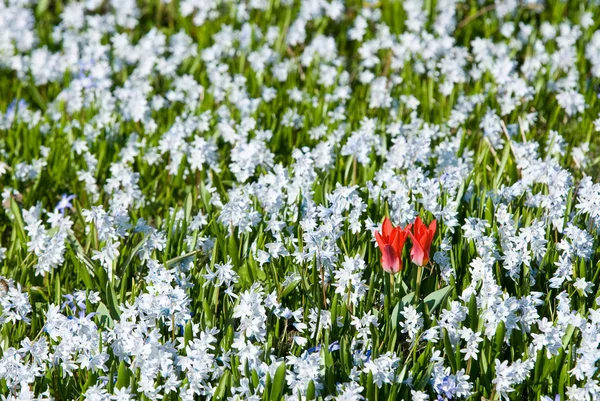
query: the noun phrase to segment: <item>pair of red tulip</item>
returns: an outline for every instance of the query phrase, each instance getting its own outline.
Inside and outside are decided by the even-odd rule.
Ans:
[[[375,232],[375,237],[382,253],[381,263],[384,270],[391,274],[395,274],[402,270],[403,266],[401,257],[405,242],[409,235],[413,245],[411,249],[410,255],[412,262],[419,266],[425,266],[429,261],[429,254],[431,245],[436,229],[436,222],[435,218],[430,224],[428,228],[418,216],[414,223],[408,225],[403,229],[400,227],[393,227],[391,221],[386,217],[382,225],[382,233]]]

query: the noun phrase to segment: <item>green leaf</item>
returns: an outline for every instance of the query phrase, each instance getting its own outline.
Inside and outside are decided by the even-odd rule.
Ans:
[[[391,317],[391,324],[393,329],[395,329],[398,327],[400,311],[400,306],[401,302],[397,302],[392,312]]]
[[[540,381],[545,362],[545,351],[541,350],[537,352],[537,354],[534,371],[534,383],[538,384]]]
[[[223,400],[225,397],[225,395],[230,386],[230,372],[226,370],[220,380],[215,392],[215,400]]]
[[[36,17],[39,18],[45,13],[48,7],[50,0],[40,0],[37,4],[36,10],[35,13]]]
[[[119,320],[120,316],[118,305],[117,297],[115,292],[110,282],[106,283],[106,295],[108,307],[111,317],[115,320]]]
[[[116,384],[116,388],[125,388],[129,387],[130,379],[130,371],[127,366],[126,366],[124,361],[121,361],[118,370],[117,380]]]
[[[95,267],[93,261],[86,255],[85,251],[79,242],[74,236],[70,236],[71,243],[74,247],[75,254],[76,258],[80,261],[87,270],[87,274],[91,277],[95,277]]]
[[[559,394],[564,394],[564,389],[568,386],[570,385],[570,380],[569,380],[571,376],[569,373],[569,367],[566,363],[562,365],[558,382],[558,386]]]
[[[190,321],[189,320],[186,324],[184,331],[184,346],[187,346],[193,339],[193,331],[192,322]]]
[[[430,312],[432,312],[438,307],[439,307],[449,294],[452,289],[452,285],[449,285],[428,295],[424,300],[424,302],[428,307]]]
[[[278,367],[276,371],[273,379],[273,383],[270,396],[270,401],[277,401],[281,399],[286,381],[286,366],[283,361]]]
[[[129,251],[129,256],[127,260],[119,270],[123,273],[127,271],[127,269],[132,262],[139,251],[146,242],[147,240],[150,236],[150,234],[147,234],[133,249]]]
[[[186,197],[185,203],[184,206],[185,216],[185,220],[188,225],[191,221],[191,216],[193,204],[193,197],[192,192],[189,192]]]
[[[190,252],[173,258],[166,261],[165,264],[166,267],[170,267],[186,259],[194,256],[200,252],[202,251],[198,250],[195,250]]]
[[[297,287],[301,281],[300,277],[287,285],[282,292],[281,297],[285,297],[290,294],[293,290],[297,288]]]
[[[316,395],[315,385],[312,379],[310,381],[307,388],[306,395],[306,399],[309,400],[314,400]]]
[[[564,349],[566,349],[570,343],[571,340],[573,335],[576,328],[576,326],[570,325],[568,325],[567,330],[566,328],[565,334],[562,340],[562,345]]]
[[[32,79],[27,85],[27,87],[31,96],[34,101],[39,107],[41,109],[44,111],[46,110],[46,102],[39,91],[35,83],[34,83]]]
[[[407,294],[403,297],[402,296],[401,303],[400,301],[402,307],[403,307],[412,303],[415,297],[415,293],[414,291]]]
[[[505,339],[505,326],[503,321],[500,321],[496,330],[494,341],[494,353],[497,357],[500,353]]]
[[[271,399],[270,396],[270,390],[272,386],[272,382],[271,378],[270,373],[267,372],[266,376],[264,389],[262,399],[264,401],[268,401]]]
[[[259,379],[257,371],[254,369],[253,369],[251,374],[252,384],[255,389],[258,388],[259,383]]]
[[[478,314],[477,303],[476,299],[475,294],[472,294],[469,301],[469,319],[470,327],[473,331],[477,331],[478,329]]]
[[[22,244],[26,244],[28,242],[24,227],[24,223],[19,205],[12,196],[10,199],[10,208],[12,213],[14,217],[14,226],[16,229],[19,238]]]
[[[447,356],[453,371],[454,372],[458,371],[457,370],[457,363],[455,357],[455,353],[454,351],[450,340],[449,335],[446,329],[443,329],[443,337],[444,349],[446,356]]]
[[[367,400],[375,400],[375,385],[373,379],[373,374],[370,370],[367,376],[366,387]]]
[[[233,233],[229,236],[228,243],[228,256],[232,257],[232,262],[234,266],[239,267],[239,263],[238,246],[235,236],[235,233]]]
[[[75,266],[76,265],[82,281],[83,281],[86,287],[86,288],[91,289],[95,287],[94,282],[88,268],[85,264],[86,263],[79,263],[79,260],[76,264],[77,259],[76,254],[72,252],[69,252],[72,256],[73,261]]]
[[[104,303],[100,302],[96,310],[96,315],[102,326],[112,328],[113,326],[113,320],[108,309]]]
[[[502,179],[507,176],[504,173],[505,168],[509,158],[511,152],[511,148],[509,143],[506,143],[503,152],[501,161],[493,183],[493,188],[497,190]]]

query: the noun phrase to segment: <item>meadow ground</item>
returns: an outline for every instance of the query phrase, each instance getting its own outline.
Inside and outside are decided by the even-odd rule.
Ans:
[[[600,5],[599,1],[481,0],[139,0],[0,0],[0,395],[2,400],[417,400],[600,400],[600,253],[599,114],[600,68]]]

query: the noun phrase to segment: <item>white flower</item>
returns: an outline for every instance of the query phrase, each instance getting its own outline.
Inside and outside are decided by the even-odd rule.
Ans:
[[[411,399],[414,401],[427,401],[429,398],[428,394],[424,392],[420,391],[411,390]]]
[[[402,333],[406,333],[411,340],[414,340],[417,333],[419,332],[423,325],[423,321],[422,314],[416,310],[416,308],[412,305],[408,305],[404,307],[403,312],[400,312],[405,319],[399,323],[402,328]]]
[[[373,381],[380,389],[383,383],[389,384],[393,383],[395,379],[395,371],[400,360],[396,355],[388,351],[386,354],[380,356],[374,360],[371,359],[365,363],[363,370],[364,373],[372,373]]]

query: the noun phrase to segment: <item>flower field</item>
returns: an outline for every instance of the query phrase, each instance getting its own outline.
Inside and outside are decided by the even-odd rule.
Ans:
[[[82,0],[0,0],[0,400],[225,400],[418,401],[478,400],[600,401],[600,1],[565,0]]]

